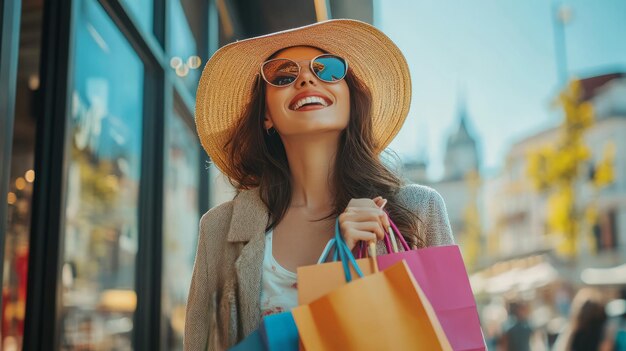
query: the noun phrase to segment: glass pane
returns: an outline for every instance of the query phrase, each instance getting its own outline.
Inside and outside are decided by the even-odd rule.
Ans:
[[[19,36],[29,40],[20,40],[19,44],[14,122],[8,190],[8,194],[2,194],[7,202],[7,229],[5,233],[2,291],[0,342],[0,350],[11,351],[22,349],[27,288],[30,225],[33,191],[35,176],[33,169],[35,156],[36,130],[37,115],[34,106],[34,98],[39,92],[39,71],[43,9],[43,2],[28,2],[21,7]],[[1,169],[6,165],[0,165]]]
[[[135,265],[138,242],[138,198],[140,189],[144,67],[137,55],[118,29],[95,0],[78,1],[79,15],[77,19],[73,82],[68,153],[69,163],[64,228],[64,245],[62,275],[63,293],[63,319],[61,341],[62,349],[117,350],[130,350],[134,311],[136,306],[135,281]]]
[[[194,97],[201,72],[202,64],[204,61],[198,54],[201,33],[203,33],[201,26],[204,25],[201,15],[204,8],[200,2],[187,2],[183,5],[180,0],[171,0],[169,3],[169,12],[171,23],[169,33],[170,43],[170,65],[187,88]]]
[[[166,122],[166,142],[164,204],[163,243],[163,274],[162,307],[163,315],[162,344],[166,350],[182,350],[182,339],[184,327],[185,309],[195,255],[195,248],[197,244],[199,216],[199,175],[201,163],[197,138],[194,132],[183,120],[178,114],[174,113]]]
[[[152,34],[153,30],[153,7],[154,5],[152,0],[121,0],[128,6],[126,6],[130,11],[132,17],[138,21],[138,25],[144,29],[148,33]]]

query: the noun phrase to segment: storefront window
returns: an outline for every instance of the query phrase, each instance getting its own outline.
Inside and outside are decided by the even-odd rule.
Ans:
[[[183,83],[190,93],[195,96],[197,85],[201,74],[202,64],[207,60],[199,55],[199,45],[202,29],[205,24],[202,19],[202,2],[192,2],[188,1],[184,4],[179,0],[171,0],[169,3],[169,13],[171,21],[169,34],[170,38],[170,67],[175,71],[176,75]]]
[[[39,69],[41,46],[41,35],[43,16],[43,2],[29,2],[21,6],[20,32],[14,34],[29,40],[19,40],[14,121],[12,133],[11,165],[0,164],[0,168],[10,167],[8,191],[2,201],[7,201],[6,231],[4,235],[4,256],[3,269],[0,341],[0,350],[15,351],[22,349],[24,329],[26,303],[30,228],[34,182],[36,177],[34,170],[37,113],[38,107],[36,98],[40,91]]]
[[[127,41],[96,0],[78,1],[79,13],[76,22],[71,99],[70,124],[66,157],[69,161],[63,229],[64,241],[62,276],[62,309],[61,350],[130,350],[136,301],[135,286],[136,257],[138,246],[138,208],[141,166],[144,66]]]
[[[164,183],[163,266],[162,308],[163,314],[162,344],[166,350],[182,350],[182,339],[184,327],[186,301],[191,280],[198,235],[199,213],[199,180],[200,155],[196,136],[191,126],[186,123],[179,114],[175,113],[166,120],[166,148],[164,178]]]
[[[124,0],[121,2],[124,2],[134,18],[138,21],[138,25],[148,33],[152,33],[153,27],[153,11],[154,1],[150,0]]]

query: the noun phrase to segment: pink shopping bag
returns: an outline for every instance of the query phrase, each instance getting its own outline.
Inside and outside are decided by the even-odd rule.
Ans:
[[[388,234],[385,240],[389,254],[376,256],[380,271],[384,270],[403,260],[405,260],[412,274],[431,304],[453,349],[457,351],[470,351],[487,350],[481,328],[475,300],[471,288],[467,272],[458,245],[428,247],[412,251],[392,221],[391,240]],[[401,252],[394,252],[391,244],[397,237],[405,251]],[[364,255],[364,247],[358,255]]]

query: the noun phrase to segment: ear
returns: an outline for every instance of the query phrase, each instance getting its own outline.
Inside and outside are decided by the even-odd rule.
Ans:
[[[264,126],[266,130],[267,130],[273,127],[273,123],[271,119],[271,118],[268,113],[266,113],[264,119]]]

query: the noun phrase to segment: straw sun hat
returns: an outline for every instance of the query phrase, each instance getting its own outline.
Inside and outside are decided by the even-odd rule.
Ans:
[[[230,161],[224,147],[250,101],[261,63],[265,61],[274,53],[282,49],[294,46],[313,46],[345,58],[355,75],[370,89],[372,97],[371,116],[373,123],[373,133],[381,152],[390,143],[400,129],[409,111],[411,95],[411,84],[408,66],[403,55],[397,46],[383,33],[371,25],[360,21],[344,19],[334,19],[297,28],[239,41],[227,45],[217,50],[204,67],[197,91],[196,104],[196,128],[203,147],[218,168],[225,172]]]

